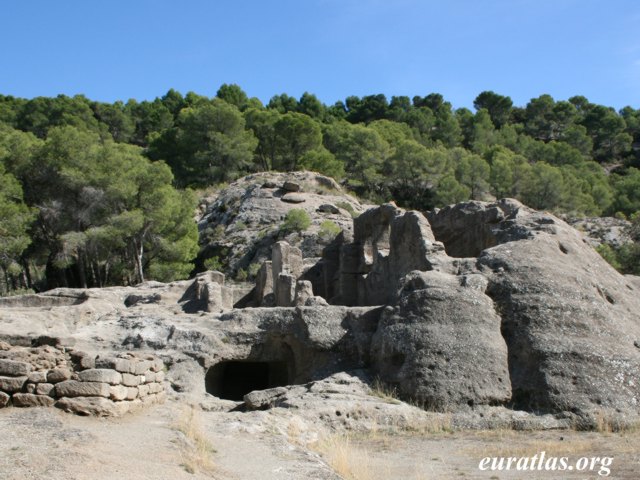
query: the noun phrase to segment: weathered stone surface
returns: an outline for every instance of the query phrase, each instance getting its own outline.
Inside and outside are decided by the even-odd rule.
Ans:
[[[121,401],[127,399],[128,395],[128,387],[120,385],[112,385],[110,388],[109,399],[116,401]]]
[[[254,300],[257,306],[262,306],[265,298],[268,295],[273,294],[273,270],[271,261],[265,261],[261,266],[258,272],[256,280],[255,295]]]
[[[66,411],[81,415],[106,416],[119,416],[123,414],[127,406],[122,405],[123,402],[116,403],[106,398],[105,397],[80,397],[70,398],[68,397],[59,399],[55,404],[56,407]]]
[[[137,398],[138,396],[138,388],[136,387],[126,387],[127,391],[126,398],[126,400],[133,400]]]
[[[35,392],[38,395],[47,395],[52,396],[54,393],[55,384],[46,383],[40,383],[36,385]]]
[[[152,394],[156,394],[161,392],[164,391],[162,384],[154,382],[155,383],[152,383],[148,384],[149,388],[149,393]]]
[[[289,192],[298,192],[301,190],[301,186],[299,183],[291,181],[285,181],[282,186],[283,190],[285,190]]]
[[[476,288],[465,283],[462,278],[433,271],[429,272],[415,272],[406,278],[398,306],[385,309],[378,330],[373,338],[371,355],[382,381],[396,388],[400,395],[413,399],[431,409],[444,410],[467,405],[496,404],[508,401],[511,396],[506,345],[500,331],[501,320],[495,312],[492,300],[484,294],[487,279]]]
[[[290,274],[282,273],[278,275],[276,286],[276,306],[288,307],[292,306],[295,296],[296,282],[296,278]]]
[[[340,210],[335,205],[331,204],[323,204],[318,207],[317,211],[323,213],[335,214],[339,214]]]
[[[29,363],[22,362],[4,359],[0,359],[0,376],[8,376],[19,377],[28,375],[31,371],[32,367]]]
[[[297,193],[287,193],[281,197],[281,201],[289,203],[297,204],[304,203],[306,200],[305,195]]]
[[[21,391],[26,382],[28,377],[25,376],[21,377],[0,377],[0,390],[8,393],[17,392]]]
[[[72,377],[72,373],[69,369],[65,368],[55,368],[57,369],[50,370],[47,374],[47,383],[56,383],[68,380]]]
[[[126,374],[122,374],[122,384],[129,387],[133,387],[138,386],[141,382],[141,377],[138,375]]]
[[[31,383],[27,383],[24,388],[25,393],[35,394],[36,390],[36,385]]]
[[[69,380],[56,384],[55,389],[55,395],[58,397],[88,397],[92,396],[103,397],[109,397],[110,393],[110,385],[106,383],[90,382],[82,382],[71,380]]]
[[[131,360],[122,358],[112,357],[98,357],[95,361],[95,369],[112,369],[118,372],[123,373],[135,373],[135,364]]]
[[[165,375],[164,371],[161,370],[156,372],[155,379],[156,382],[163,382],[165,379]]]
[[[150,390],[149,385],[143,384],[138,386],[138,397],[140,398],[144,397],[148,395]]]
[[[88,369],[78,373],[79,380],[83,382],[92,382],[107,383],[113,385],[119,385],[122,381],[122,375],[121,373],[111,369]]]
[[[278,400],[282,398],[290,390],[284,387],[277,387],[269,389],[253,391],[245,395],[243,399],[247,408],[251,410],[261,410],[275,406]]]
[[[145,360],[141,360],[143,361],[138,361],[136,364],[135,372],[133,372],[137,375],[143,375],[146,371],[150,369],[152,365],[152,362]]]
[[[39,395],[28,393],[15,393],[12,397],[12,402],[15,407],[36,407],[40,406],[45,407],[51,407],[55,403],[54,399],[47,395]]]
[[[293,303],[294,306],[302,306],[306,304],[307,300],[314,297],[312,285],[310,281],[301,280],[296,283],[295,292],[295,297]]]
[[[0,408],[3,408],[7,406],[9,402],[11,397],[6,393],[0,391]]]
[[[47,372],[45,371],[37,371],[29,373],[28,377],[28,381],[31,383],[43,383],[47,382]]]
[[[155,382],[156,377],[156,373],[150,370],[144,372],[144,383],[148,383]]]

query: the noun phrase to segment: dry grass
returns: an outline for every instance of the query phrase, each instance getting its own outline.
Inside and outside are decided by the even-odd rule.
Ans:
[[[327,462],[335,472],[346,480],[372,480],[376,478],[372,469],[369,455],[367,451],[354,445],[349,435],[333,435],[322,440],[312,446],[316,450],[323,455]]]
[[[173,428],[184,435],[181,444],[182,465],[186,471],[193,474],[200,471],[209,472],[213,470],[215,466],[212,459],[212,454],[216,452],[212,445],[203,432],[199,411],[193,406],[186,406],[183,410],[178,420],[174,423]]]

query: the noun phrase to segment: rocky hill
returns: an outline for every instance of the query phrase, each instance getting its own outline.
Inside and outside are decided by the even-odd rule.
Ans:
[[[234,278],[240,270],[256,274],[250,267],[254,264],[254,269],[271,256],[271,247],[277,240],[285,240],[290,244],[301,249],[305,258],[321,257],[322,249],[341,231],[352,232],[352,219],[366,209],[355,197],[346,193],[333,179],[312,172],[295,172],[287,173],[265,172],[244,177],[224,188],[204,206],[198,222],[199,226],[201,251],[198,260],[199,270],[204,269],[205,260],[215,259],[213,264]],[[310,225],[302,231],[287,231],[284,224],[287,213],[294,209],[302,210],[309,215]]]

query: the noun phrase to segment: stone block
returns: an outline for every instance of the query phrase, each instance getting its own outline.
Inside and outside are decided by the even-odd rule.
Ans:
[[[110,392],[109,397],[111,400],[118,401],[126,400],[128,395],[128,391],[129,387],[127,387],[120,385],[112,385],[110,388]]]
[[[75,413],[81,415],[106,416],[117,416],[121,415],[122,407],[118,406],[114,401],[101,397],[78,397],[72,398],[66,397],[58,400],[55,404],[55,406],[65,411]]]
[[[135,370],[133,373],[137,375],[144,375],[145,372],[151,368],[152,364],[152,362],[145,360],[141,360],[143,361],[138,361],[135,365]]]
[[[276,306],[288,307],[292,306],[295,296],[296,278],[292,275],[284,273],[278,274],[276,289]]]
[[[0,377],[0,390],[9,393],[17,392],[21,391],[28,378],[29,377],[24,376],[20,377]]]
[[[0,392],[0,408],[3,408],[7,406],[11,397],[6,393],[2,392]]]
[[[149,393],[149,386],[147,385],[139,385],[138,388],[138,397],[141,398],[147,396]]]
[[[150,371],[152,370],[149,370],[144,373],[144,383],[150,383],[155,382],[156,374],[157,373]]]
[[[122,358],[108,357],[100,357],[95,360],[95,368],[100,369],[112,369],[118,372],[123,373],[135,373],[135,364],[131,360]]]
[[[134,387],[138,386],[141,382],[140,376],[124,373],[122,375],[122,384],[129,387]]]
[[[149,393],[152,394],[156,394],[162,392],[164,389],[162,385],[162,384],[153,382],[155,383],[149,383]]]
[[[155,372],[160,372],[164,370],[164,362],[160,359],[155,359],[152,364],[151,370]]]
[[[65,368],[55,368],[57,369],[50,370],[47,374],[47,383],[57,383],[65,381],[71,379],[72,373],[69,369]]]
[[[39,395],[28,393],[15,393],[12,398],[12,402],[15,407],[36,407],[40,406],[45,407],[51,407],[55,403],[54,399],[47,395]]]
[[[36,385],[31,383],[27,383],[24,389],[26,393],[33,394],[35,394],[36,390]]]
[[[165,380],[165,375],[164,371],[158,371],[156,374],[155,381],[161,383]]]
[[[82,382],[71,380],[69,380],[56,384],[55,389],[55,393],[57,397],[90,397],[94,396],[99,397],[109,397],[110,393],[110,385],[106,383],[90,382]]]
[[[38,395],[45,395],[52,396],[54,392],[55,385],[54,384],[46,383],[40,383],[35,386],[37,387],[36,388],[35,393]]]
[[[256,278],[256,286],[254,299],[257,306],[261,306],[265,296],[273,293],[273,276],[272,261],[266,261],[261,265]]]
[[[32,365],[28,363],[24,362],[15,361],[6,359],[0,359],[0,376],[4,376],[19,377],[26,376],[30,373],[32,369]]]
[[[107,383],[111,385],[119,385],[122,381],[122,375],[121,373],[111,369],[88,369],[78,373],[79,380],[85,382],[96,382]]]
[[[45,371],[33,371],[35,372],[31,372],[28,376],[28,382],[33,383],[46,383],[47,381],[47,372]]]
[[[138,396],[138,388],[136,387],[126,387],[127,391],[126,401],[127,400],[133,400],[137,398]]]

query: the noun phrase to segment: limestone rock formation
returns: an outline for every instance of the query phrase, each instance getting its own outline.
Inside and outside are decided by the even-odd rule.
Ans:
[[[331,391],[355,390],[345,397],[357,402],[373,393],[355,385],[376,378],[399,395],[431,410],[463,412],[476,418],[518,418],[523,425],[529,422],[524,411],[557,416],[539,417],[546,426],[572,421],[588,427],[603,410],[629,419],[640,416],[640,280],[618,274],[596,253],[580,233],[553,215],[532,210],[509,198],[492,203],[469,202],[422,214],[386,204],[364,212],[313,259],[302,243],[297,246],[275,238],[264,244],[257,236],[251,247],[263,260],[253,290],[227,283],[219,273],[207,272],[191,280],[166,284],[150,282],[135,287],[83,290],[64,289],[0,301],[0,342],[0,359],[29,363],[33,369],[0,360],[1,404],[14,394],[42,395],[71,388],[79,397],[65,396],[60,407],[77,412],[109,410],[111,403],[125,402],[132,389],[148,397],[165,373],[149,367],[148,377],[112,351],[156,352],[168,367],[166,378],[176,394],[221,399],[220,408],[316,408]],[[219,225],[236,218],[275,221],[273,203],[288,191],[282,178],[267,175],[243,180],[228,191],[244,191],[255,212],[240,200],[225,213],[216,202],[209,213]],[[338,205],[324,193],[300,205],[333,213],[324,204]],[[300,187],[295,194],[309,194],[308,174],[287,178]],[[26,353],[8,358],[6,344],[23,345]],[[31,374],[56,370],[51,379]],[[38,402],[30,396],[18,396],[18,402]],[[108,374],[99,371],[107,367],[122,375]],[[76,376],[65,379],[65,369]],[[73,348],[69,357],[62,349]]]
[[[325,244],[318,234],[321,224],[329,220],[343,230],[352,231],[352,213],[357,214],[367,209],[352,196],[347,194],[333,179],[312,172],[296,172],[286,173],[264,172],[247,176],[231,184],[216,195],[204,209],[199,221],[201,250],[200,257],[201,261],[214,257],[222,258],[227,269],[225,272],[232,276],[241,268],[247,270],[250,264],[259,264],[271,258],[271,245],[279,240],[286,240],[290,245],[301,249],[304,257],[319,257]],[[305,210],[311,219],[311,226],[305,232],[279,232],[286,215],[293,208]]]

